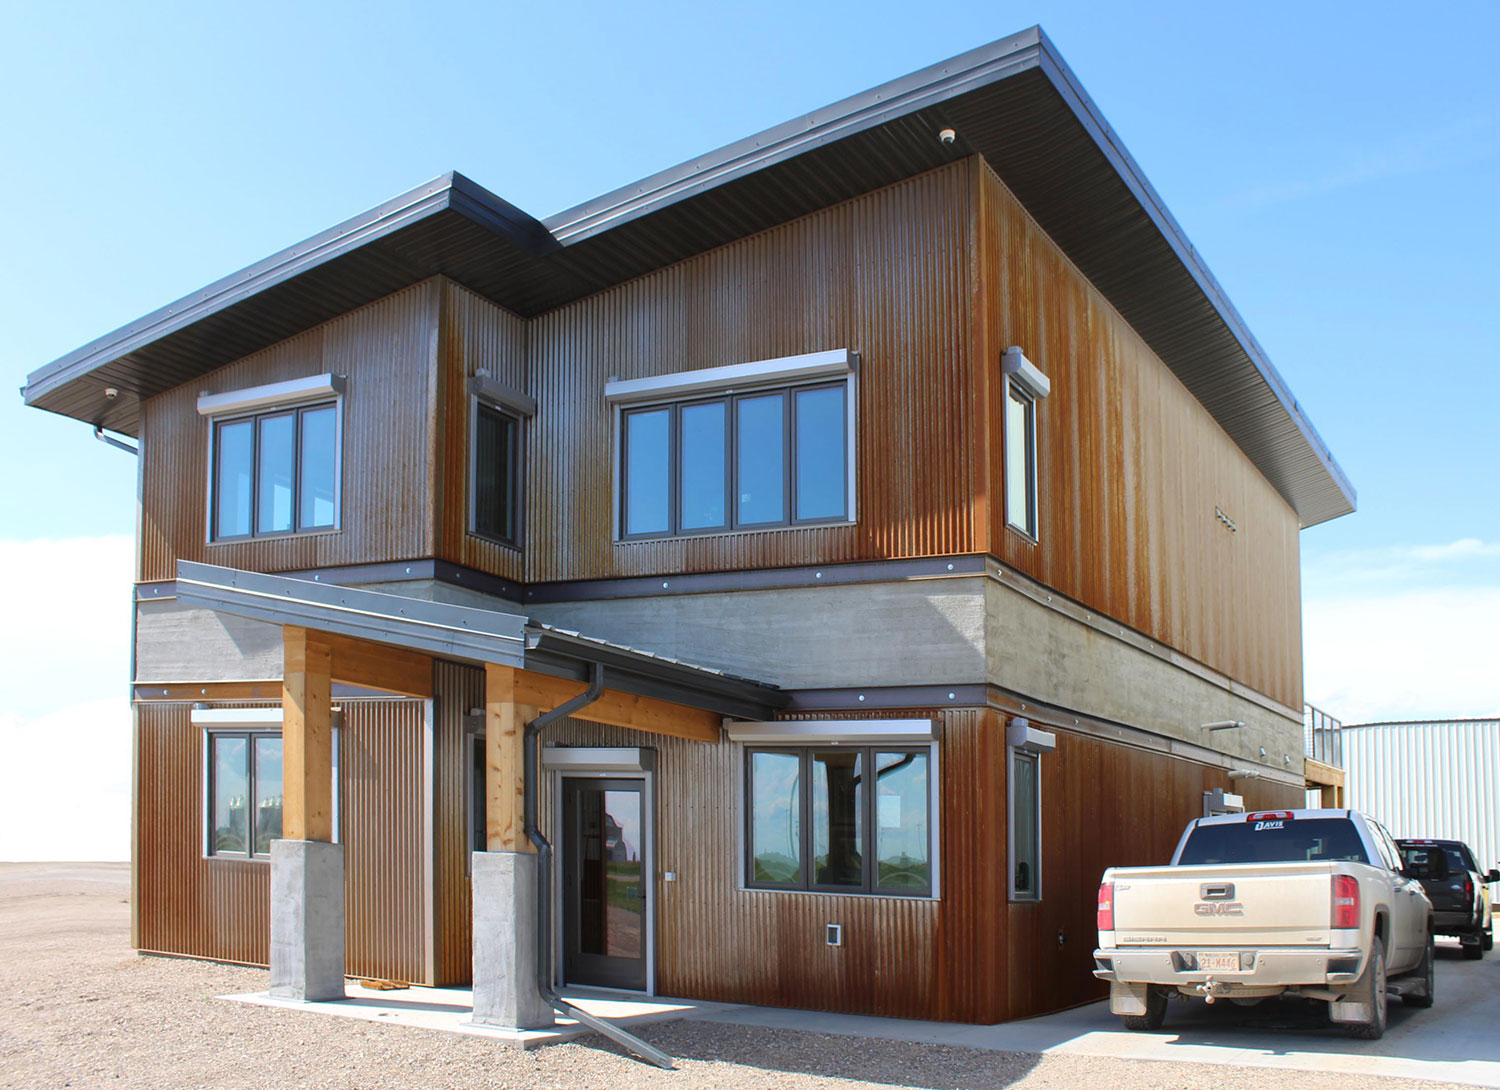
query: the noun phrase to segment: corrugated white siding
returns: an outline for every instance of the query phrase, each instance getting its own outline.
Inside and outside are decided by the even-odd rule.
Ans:
[[[1463,839],[1477,853],[1480,866],[1487,869],[1500,863],[1500,719],[1441,722],[1389,723],[1345,727],[1342,733],[1348,804],[1377,818],[1396,836]]]

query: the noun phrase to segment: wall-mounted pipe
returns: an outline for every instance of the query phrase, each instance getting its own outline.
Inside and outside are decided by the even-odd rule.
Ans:
[[[105,434],[102,425],[96,425],[93,432],[95,439],[133,455],[139,455],[139,449],[111,436]]]
[[[600,698],[604,687],[604,668],[596,663],[591,666],[589,687],[585,692],[529,722],[525,728],[523,748],[523,799],[526,834],[538,851],[537,878],[537,984],[540,994],[552,1007],[613,1040],[634,1054],[664,1069],[676,1069],[672,1057],[616,1025],[596,1017],[563,1000],[554,987],[551,891],[552,846],[540,829],[538,817],[540,735],[548,726],[579,711]]]

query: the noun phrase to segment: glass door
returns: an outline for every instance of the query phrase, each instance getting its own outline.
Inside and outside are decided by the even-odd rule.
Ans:
[[[562,840],[563,978],[566,983],[644,991],[647,987],[646,956],[650,876],[645,857],[644,779],[564,778],[562,782],[563,821]]]

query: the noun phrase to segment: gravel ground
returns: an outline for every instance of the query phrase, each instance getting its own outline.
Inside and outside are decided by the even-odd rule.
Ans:
[[[264,989],[265,971],[196,961],[137,956],[128,946],[128,872],[122,864],[0,864],[0,1087],[197,1088],[201,1087],[432,1088],[726,1088],[919,1087],[934,1090],[998,1087],[1246,1090],[1280,1086],[1320,1090],[1389,1090],[1400,1085],[1435,1089],[1445,1084],[1261,1069],[981,1051],[691,1022],[647,1027],[642,1035],[679,1058],[679,1071],[666,1073],[633,1060],[597,1037],[526,1053],[465,1036],[223,1002],[213,996]]]

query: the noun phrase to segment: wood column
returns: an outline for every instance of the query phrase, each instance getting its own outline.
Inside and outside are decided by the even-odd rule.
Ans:
[[[324,634],[295,626],[284,626],[283,735],[284,789],[283,812],[283,838],[290,840],[333,841],[332,813],[331,646]]]
[[[518,669],[509,666],[486,664],[486,851],[533,852],[534,848],[525,832],[524,803],[524,734],[526,724],[539,714],[536,706],[517,703]]]

